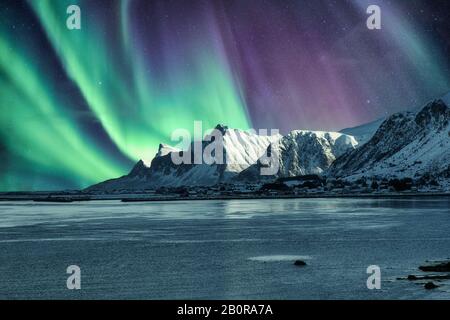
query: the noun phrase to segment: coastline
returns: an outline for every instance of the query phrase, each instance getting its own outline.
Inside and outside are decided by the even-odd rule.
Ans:
[[[24,192],[15,194],[7,193],[0,193],[0,201],[30,201],[48,203],[67,203],[93,201],[97,201],[118,200],[124,202],[148,202],[171,201],[196,201],[219,200],[255,200],[266,199],[270,200],[281,199],[308,199],[313,198],[317,199],[342,198],[363,198],[374,199],[391,198],[395,199],[402,198],[447,197],[450,199],[450,192],[397,192],[375,193],[344,193],[340,194],[336,193],[316,193],[294,194],[281,194],[277,195],[255,194],[216,195],[202,196],[150,195],[140,193],[120,194],[97,194],[75,193],[53,192],[43,193],[45,192],[29,193]]]

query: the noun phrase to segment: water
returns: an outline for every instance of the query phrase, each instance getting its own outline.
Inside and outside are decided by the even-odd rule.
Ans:
[[[116,201],[103,201],[61,204],[22,202],[0,202],[0,299],[30,298],[35,299],[117,299],[121,298],[130,299],[450,299],[450,286],[445,283],[438,289],[427,291],[419,284],[395,278],[418,272],[417,267],[427,261],[450,258],[450,198],[411,198],[406,199],[299,199],[123,203]],[[81,267],[81,290],[67,290],[66,285],[66,267],[74,264]],[[379,265],[382,273],[382,290],[368,290],[366,269],[370,265]],[[305,260],[308,266],[299,268],[292,264],[297,259]]]

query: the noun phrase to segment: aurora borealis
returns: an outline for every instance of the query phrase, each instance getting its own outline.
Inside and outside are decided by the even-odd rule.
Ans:
[[[450,3],[446,1],[407,1],[331,0],[327,1],[231,0],[148,1],[130,0],[49,0],[9,1],[0,3],[0,191],[75,189],[125,174],[138,159],[151,160],[160,142],[169,143],[172,131],[177,128],[193,129],[193,121],[202,120],[204,128],[211,128],[220,122],[236,128],[279,128],[283,134],[293,129],[337,130],[371,121],[400,110],[419,107],[427,101],[450,91]],[[66,29],[66,7],[75,3],[81,8],[82,30]],[[366,8],[371,4],[380,5],[382,12],[382,30],[368,30]]]

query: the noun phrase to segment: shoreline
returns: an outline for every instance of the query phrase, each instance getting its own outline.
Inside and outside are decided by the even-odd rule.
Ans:
[[[269,196],[231,196],[209,197],[188,198],[184,197],[159,199],[155,198],[146,198],[142,199],[138,198],[126,198],[120,199],[123,203],[144,202],[173,201],[197,201],[220,200],[268,200],[291,199],[329,199],[350,198],[373,199],[392,198],[390,199],[413,198],[434,197],[439,198],[448,197],[450,201],[450,193],[435,193],[431,194],[429,193],[425,194],[380,194],[376,195],[370,194],[342,195],[319,195],[321,194],[313,195],[291,195]]]
[[[397,199],[406,198],[421,198],[448,197],[450,200],[450,192],[400,192],[378,193],[365,193],[343,194],[321,193],[299,194],[261,195],[252,194],[236,195],[198,196],[191,196],[153,195],[149,196],[145,194],[121,194],[91,195],[82,193],[76,194],[69,194],[60,192],[48,193],[26,193],[13,195],[9,194],[0,194],[0,201],[4,202],[9,201],[32,201],[38,203],[72,203],[77,202],[100,201],[117,200],[123,202],[148,202],[171,201],[197,201],[220,200],[261,200],[266,199],[270,200],[283,199],[324,199],[355,198],[378,199],[387,198]]]

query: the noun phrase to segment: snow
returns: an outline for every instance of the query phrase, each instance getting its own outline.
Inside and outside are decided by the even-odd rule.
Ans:
[[[224,137],[224,149],[226,152],[226,171],[229,171],[238,173],[252,165],[263,155],[270,144],[282,138],[282,136],[278,134],[270,136],[258,135],[250,132],[233,129],[226,130]]]
[[[129,175],[116,179],[110,180],[98,185],[92,187],[93,190],[130,189],[143,189],[147,188],[189,186],[204,185],[214,185],[220,182],[227,182],[241,172],[255,163],[266,151],[269,145],[283,137],[279,134],[271,135],[259,135],[251,132],[235,129],[230,129],[223,125],[219,125],[215,128],[219,130],[223,133],[223,163],[209,165],[205,163],[199,164],[187,164],[175,165],[171,158],[171,152],[179,152],[180,150],[164,144],[160,144],[158,153],[152,162],[150,168],[143,168],[141,163],[137,165],[137,169],[133,169]],[[208,138],[203,144],[203,151],[211,143]],[[184,152],[191,152],[192,149]]]
[[[359,143],[361,145],[367,142],[374,134],[377,131],[381,124],[385,119],[386,118],[382,118],[372,122],[355,127],[351,128],[347,128],[340,131],[342,133],[353,136]]]
[[[285,177],[309,174],[320,174],[327,169],[336,158],[351,149],[357,148],[358,143],[354,137],[338,132],[313,131],[305,130],[294,130],[279,140],[272,144],[272,152],[276,155],[279,160],[279,170],[275,177]],[[261,166],[259,161],[247,169],[241,172],[237,178],[238,181],[244,181],[251,182],[269,179],[273,179],[273,176],[261,176]]]
[[[158,153],[155,155],[158,157],[164,156],[172,152],[180,152],[181,150],[174,147],[170,146],[166,144],[160,144],[159,147]]]
[[[408,112],[399,113],[391,116],[381,126],[376,134],[376,139],[371,140],[361,147],[339,159],[330,167],[328,173],[333,176],[346,177],[352,180],[360,177],[397,178],[409,177],[415,179],[427,175],[438,179],[449,180],[441,177],[441,173],[448,169],[450,164],[450,108],[438,100],[427,105],[416,113]],[[450,95],[447,95],[442,101],[449,101]],[[447,181],[443,181],[444,186]]]

